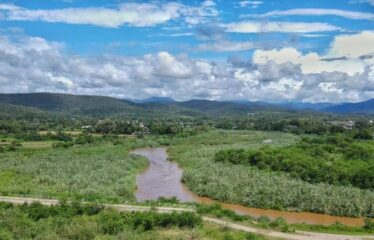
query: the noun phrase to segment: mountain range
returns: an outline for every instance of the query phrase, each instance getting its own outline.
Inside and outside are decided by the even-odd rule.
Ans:
[[[137,117],[142,116],[167,116],[172,114],[182,116],[222,116],[243,115],[254,112],[297,112],[301,111],[310,112],[325,112],[343,114],[359,113],[362,114],[374,114],[374,99],[363,102],[355,103],[343,103],[339,104],[327,103],[299,103],[295,102],[279,103],[274,103],[243,101],[223,101],[201,100],[192,100],[180,102],[170,98],[158,97],[154,97],[143,100],[127,100],[101,96],[76,95],[55,93],[22,93],[18,94],[0,94],[0,111],[11,111],[11,106],[16,106],[23,111],[27,108],[53,113],[57,113],[66,114],[72,116],[90,116],[94,117],[115,116]]]

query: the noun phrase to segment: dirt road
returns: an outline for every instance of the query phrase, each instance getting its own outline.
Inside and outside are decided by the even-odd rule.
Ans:
[[[231,229],[262,235],[266,237],[270,237],[274,238],[296,240],[355,240],[372,239],[374,240],[374,236],[359,236],[341,235],[320,233],[297,231],[293,234],[251,227],[238,224],[215,218],[203,216],[204,221],[213,223],[224,226]],[[30,198],[10,197],[0,196],[0,202],[6,202],[14,204],[22,204],[26,203],[39,202],[44,205],[54,205],[58,204],[59,200],[49,199]],[[102,204],[106,207],[115,209],[119,211],[148,211],[152,209],[151,207],[147,206],[127,205],[123,204]],[[162,207],[158,207],[154,209],[158,212],[166,213],[170,213],[174,211],[181,212],[194,212],[194,209],[184,208]]]

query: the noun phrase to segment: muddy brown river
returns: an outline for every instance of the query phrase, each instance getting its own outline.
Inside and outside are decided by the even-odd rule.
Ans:
[[[183,170],[175,163],[168,160],[168,156],[166,148],[160,147],[158,148],[148,148],[138,149],[131,152],[133,154],[144,156],[149,160],[149,165],[147,169],[138,175],[136,179],[137,189],[135,194],[138,201],[141,202],[147,200],[156,200],[160,197],[175,197],[182,202],[213,203],[217,201],[204,197],[200,197],[191,192],[181,181]],[[283,218],[289,223],[302,223],[315,224],[330,225],[336,222],[352,226],[361,226],[365,223],[363,218],[338,217],[322,214],[303,212],[302,213],[252,208],[234,204],[221,203],[224,208],[230,209],[240,214],[245,214],[254,217],[266,216],[273,220],[279,217]]]

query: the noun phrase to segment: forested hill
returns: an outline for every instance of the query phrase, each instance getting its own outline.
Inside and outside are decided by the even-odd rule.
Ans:
[[[20,113],[34,113],[36,109],[39,111],[70,116],[111,117],[115,116],[135,118],[142,117],[160,117],[169,118],[177,116],[187,117],[192,116],[231,116],[229,117],[247,115],[256,112],[272,112],[295,113],[310,111],[310,109],[302,109],[289,106],[257,102],[214,101],[208,100],[191,100],[183,102],[179,102],[168,99],[157,99],[153,98],[152,101],[138,102],[102,96],[92,96],[51,93],[26,93],[24,94],[0,94],[0,104],[9,111],[14,106],[19,106],[14,110]],[[337,113],[374,113],[374,99],[364,102],[337,105],[322,109],[321,111]],[[31,108],[31,109],[20,108],[19,107]],[[318,112],[309,112],[315,114]]]
[[[347,103],[341,104],[334,106],[328,107],[323,109],[324,111],[336,113],[363,113],[374,114],[374,99],[370,99],[370,100],[362,102],[356,103]]]
[[[44,119],[49,118],[58,117],[59,114],[54,114],[34,108],[17,105],[15,105],[0,103],[0,120],[5,120],[12,119],[10,120],[21,119],[21,120],[28,119]]]
[[[89,96],[65,94],[49,93],[28,93],[26,94],[0,94],[0,103],[7,104],[17,105],[34,108],[49,112],[56,112],[71,115],[94,116],[99,116],[112,115],[118,113],[125,113],[136,112],[139,107],[135,104],[131,102],[114,98],[99,96]]]
[[[194,116],[199,115],[203,116],[216,115],[226,116],[237,115],[244,115],[256,111],[288,111],[289,109],[273,105],[247,102],[246,103],[224,102],[204,100],[192,100],[184,102],[176,102],[172,101],[168,102],[156,102],[136,103],[126,100],[100,96],[91,96],[49,93],[27,93],[25,94],[0,94],[0,103],[3,104],[27,107],[44,111],[49,112],[65,114],[75,116],[95,116],[99,117],[106,116],[161,116]]]

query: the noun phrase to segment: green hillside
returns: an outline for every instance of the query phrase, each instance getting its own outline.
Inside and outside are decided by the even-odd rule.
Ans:
[[[244,115],[256,111],[287,111],[288,109],[274,105],[257,103],[244,103],[226,102],[203,100],[192,100],[184,102],[158,102],[134,103],[130,101],[108,97],[100,96],[94,96],[76,95],[52,93],[28,93],[26,94],[0,94],[0,103],[10,105],[26,107],[54,113],[59,113],[71,116],[82,116],[103,117],[107,116],[128,117],[155,117],[166,118],[178,116],[182,117],[199,116],[223,116]]]

